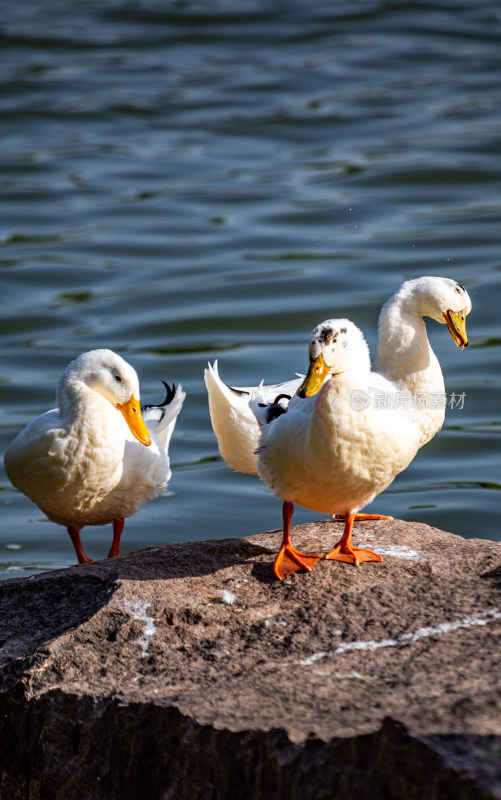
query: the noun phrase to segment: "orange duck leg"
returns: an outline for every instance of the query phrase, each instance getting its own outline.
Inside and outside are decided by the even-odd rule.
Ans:
[[[87,556],[82,545],[80,535],[80,530],[72,526],[67,526],[67,531],[69,535],[75,550],[79,564],[86,563],[92,563],[92,559]]]
[[[376,553],[365,549],[353,546],[351,542],[353,525],[356,520],[379,519],[390,519],[392,518],[380,515],[352,514],[343,515],[345,520],[345,528],[341,539],[330,553],[326,555],[326,560],[337,560],[352,563],[357,566],[361,563],[367,561],[382,561],[382,557]]]
[[[301,570],[311,571],[311,570],[322,556],[305,554],[295,549],[292,544],[290,533],[290,524],[294,511],[293,503],[288,501],[284,501],[283,506],[283,539],[280,551],[275,560],[273,570],[275,575],[278,579],[283,580],[288,575],[296,571]]]
[[[115,519],[113,522],[113,538],[112,545],[108,554],[107,558],[117,557],[119,554],[120,542],[125,520],[122,518],[120,519]]]

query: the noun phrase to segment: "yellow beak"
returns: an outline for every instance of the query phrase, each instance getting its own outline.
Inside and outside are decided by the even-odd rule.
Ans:
[[[124,404],[117,404],[117,408],[121,411],[130,430],[137,440],[146,446],[151,445],[151,438],[145,424],[142,416],[139,402],[131,395],[130,399]]]
[[[468,340],[466,332],[465,323],[466,315],[467,311],[464,309],[458,312],[453,312],[449,310],[444,313],[445,322],[453,340],[459,348],[463,349],[468,346]]]
[[[310,361],[308,372],[303,382],[297,391],[297,395],[302,398],[313,396],[318,393],[323,384],[325,378],[329,373],[329,367],[326,366],[321,353],[316,359]]]

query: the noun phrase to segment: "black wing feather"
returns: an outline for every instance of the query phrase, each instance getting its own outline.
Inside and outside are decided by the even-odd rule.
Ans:
[[[169,384],[162,380],[162,382],[166,390],[166,395],[165,399],[162,403],[158,404],[151,404],[142,406],[142,410],[143,412],[149,409],[154,408],[163,408],[170,404],[174,398],[176,393],[176,386],[174,382],[170,388]]]

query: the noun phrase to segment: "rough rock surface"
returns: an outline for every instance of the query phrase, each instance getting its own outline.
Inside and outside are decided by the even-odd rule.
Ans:
[[[243,539],[178,544],[149,548],[120,558],[0,583],[0,800],[168,800],[325,800],[484,800],[501,797],[501,702],[499,654],[501,627],[501,544],[465,539],[424,525],[394,521],[357,523],[353,541],[382,553],[384,561],[355,566],[321,560],[311,573],[297,573],[281,583],[272,576],[272,562],[281,538],[279,530]],[[328,521],[294,527],[293,542],[305,552],[327,553],[341,534],[342,524]]]

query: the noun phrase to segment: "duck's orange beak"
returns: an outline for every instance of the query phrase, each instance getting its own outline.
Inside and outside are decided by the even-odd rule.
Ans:
[[[458,312],[454,312],[449,310],[444,313],[445,322],[453,340],[460,349],[465,349],[468,345],[468,340],[466,332],[465,322],[467,311],[468,310],[464,309]]]
[[[131,394],[131,398],[124,404],[117,404],[117,408],[121,411],[128,426],[133,435],[138,441],[146,446],[151,445],[151,438],[144,422],[141,412],[140,403]]]
[[[313,396],[320,390],[326,377],[329,373],[330,369],[325,363],[321,353],[316,358],[310,361],[308,372],[303,382],[297,391],[297,395],[302,398]]]

